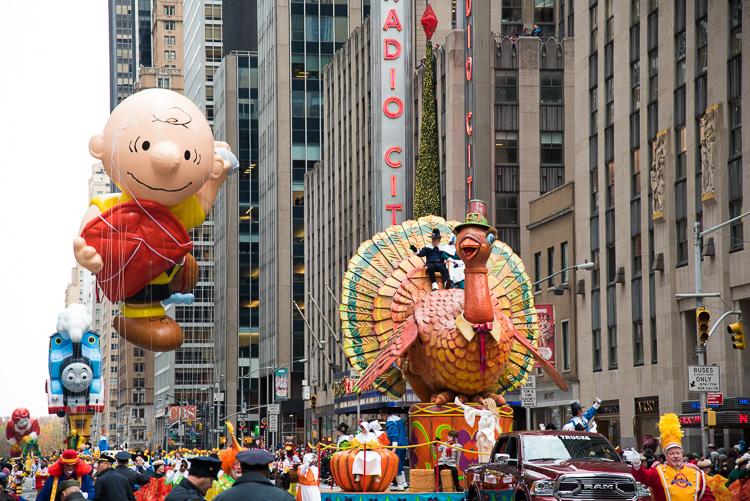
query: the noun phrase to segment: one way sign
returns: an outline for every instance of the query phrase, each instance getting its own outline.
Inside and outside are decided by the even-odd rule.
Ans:
[[[694,392],[705,392],[716,393],[720,392],[720,371],[718,366],[688,366],[688,382],[689,386],[688,390]]]

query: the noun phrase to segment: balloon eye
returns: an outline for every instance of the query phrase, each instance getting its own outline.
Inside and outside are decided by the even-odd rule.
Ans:
[[[58,337],[58,338],[55,339],[55,344],[59,345],[62,344],[62,339]]]
[[[142,144],[142,150],[146,151],[147,150],[150,148],[150,142],[148,141],[144,141]]]
[[[87,375],[85,372],[84,374],[82,374],[81,378],[82,380],[86,380],[88,376]]]
[[[185,160],[190,160],[191,154],[189,150],[185,150],[184,155]]]
[[[75,380],[74,379],[74,374],[70,373],[69,373],[67,377],[69,381]]]
[[[492,233],[488,233],[486,237],[486,239],[489,245],[491,246],[494,244],[495,240],[495,235]]]
[[[88,340],[90,344],[94,344],[96,342],[96,338],[92,336],[91,335],[88,339]]]

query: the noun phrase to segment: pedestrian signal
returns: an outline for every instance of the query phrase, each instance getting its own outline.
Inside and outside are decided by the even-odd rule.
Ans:
[[[704,345],[708,342],[710,329],[709,325],[710,317],[710,312],[705,308],[701,307],[696,309],[696,319],[697,323],[698,333],[699,342]]]
[[[732,334],[733,347],[734,349],[743,350],[745,349],[745,345],[744,330],[742,322],[739,322],[731,324],[727,327],[728,333]]]

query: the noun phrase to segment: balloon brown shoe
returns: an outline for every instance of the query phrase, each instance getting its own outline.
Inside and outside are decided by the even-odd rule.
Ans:
[[[127,310],[138,310],[142,308],[133,308],[123,304],[123,310],[126,314],[121,313],[117,314],[113,322],[114,329],[126,340],[141,348],[152,351],[165,352],[174,350],[181,346],[183,339],[181,327],[175,320],[164,314],[148,316],[139,316],[127,315]]]
[[[187,254],[182,265],[170,283],[170,290],[171,294],[178,293],[186,294],[191,292],[195,287],[198,281],[199,275],[199,267],[197,262],[191,254]]]

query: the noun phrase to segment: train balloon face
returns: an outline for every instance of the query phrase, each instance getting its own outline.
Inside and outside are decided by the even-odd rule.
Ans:
[[[50,414],[73,413],[85,413],[102,412],[104,408],[104,386],[101,376],[101,353],[99,345],[99,335],[92,332],[87,332],[83,335],[80,343],[72,341],[59,333],[53,334],[50,339],[49,358],[49,370],[50,376],[47,382],[48,408]]]

